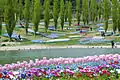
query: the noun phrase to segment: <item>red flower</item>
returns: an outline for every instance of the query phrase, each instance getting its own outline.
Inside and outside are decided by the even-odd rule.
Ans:
[[[107,73],[107,70],[103,70],[102,73],[105,74]]]
[[[110,62],[109,61],[109,65],[112,65],[114,63]]]
[[[9,75],[6,75],[5,78],[9,79]]]
[[[45,76],[47,74],[46,71],[42,70],[41,71]]]
[[[114,61],[114,64],[118,65],[116,64],[120,63],[118,61]]]
[[[87,72],[87,74],[85,75],[89,76],[93,74],[93,72]]]
[[[42,73],[46,75],[47,74],[46,71],[42,71],[44,72]]]
[[[82,76],[82,74],[77,74],[77,76],[78,78]]]
[[[55,73],[55,76],[59,78],[61,76],[57,73]]]
[[[65,76],[67,73],[66,71],[63,72]]]
[[[99,69],[102,70],[102,66],[98,66]]]
[[[2,73],[0,73],[0,78],[2,78]]]

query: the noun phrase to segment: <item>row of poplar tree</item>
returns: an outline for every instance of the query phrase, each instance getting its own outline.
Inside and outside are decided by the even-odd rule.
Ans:
[[[120,33],[120,1],[118,0],[99,0],[82,0],[82,5],[80,0],[76,0],[76,9],[73,9],[73,7],[71,1],[64,2],[64,0],[54,0],[53,2],[53,6],[51,10],[50,0],[45,0],[43,6],[40,1],[41,0],[25,0],[24,3],[26,4],[23,4],[22,0],[0,0],[0,35],[2,32],[2,22],[4,21],[6,25],[6,29],[8,34],[11,40],[11,36],[14,30],[16,24],[18,20],[20,20],[24,19],[25,21],[25,26],[26,34],[28,33],[28,29],[29,23],[30,22],[34,23],[34,27],[33,27],[35,34],[38,30],[38,26],[42,16],[41,16],[43,13],[45,25],[45,31],[47,32],[49,25],[50,15],[51,11],[53,16],[54,21],[54,25],[56,30],[57,30],[58,20],[59,17],[60,19],[61,28],[63,31],[64,27],[64,22],[68,20],[69,24],[69,26],[71,26],[72,18],[73,15],[75,15],[79,26],[81,19],[84,23],[85,24],[89,24],[90,20],[91,21],[94,23],[98,20],[104,19],[105,25],[105,31],[107,31],[108,25],[108,21],[111,15],[113,23],[113,31],[116,32],[117,28]]]

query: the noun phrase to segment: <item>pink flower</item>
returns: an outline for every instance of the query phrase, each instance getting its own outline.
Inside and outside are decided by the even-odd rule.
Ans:
[[[110,76],[110,72],[106,72],[107,76]]]
[[[69,72],[70,76],[72,76],[76,73],[73,71],[71,71]]]
[[[82,73],[86,73],[87,71],[83,69],[80,69],[81,74]]]

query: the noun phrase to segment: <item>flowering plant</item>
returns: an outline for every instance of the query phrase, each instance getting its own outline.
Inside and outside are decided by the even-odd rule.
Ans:
[[[11,79],[9,80],[18,79],[37,80],[39,79],[44,80],[78,80],[112,80],[120,79],[119,77],[120,69],[120,55],[118,54],[110,54],[106,55],[102,55],[96,56],[98,55],[93,56],[89,56],[81,58],[61,58],[63,57],[58,58],[48,59],[46,57],[42,57],[44,58],[40,60],[39,59],[35,59],[35,61],[31,60],[28,62],[26,62],[26,61],[9,64],[5,64],[3,67],[1,64],[0,69],[0,78],[3,79]]]

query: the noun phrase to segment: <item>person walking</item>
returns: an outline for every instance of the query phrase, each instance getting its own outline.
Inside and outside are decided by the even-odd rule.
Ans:
[[[111,45],[113,49],[114,47],[114,41],[111,41]]]
[[[19,33],[18,37],[20,41],[21,39],[21,37]]]

